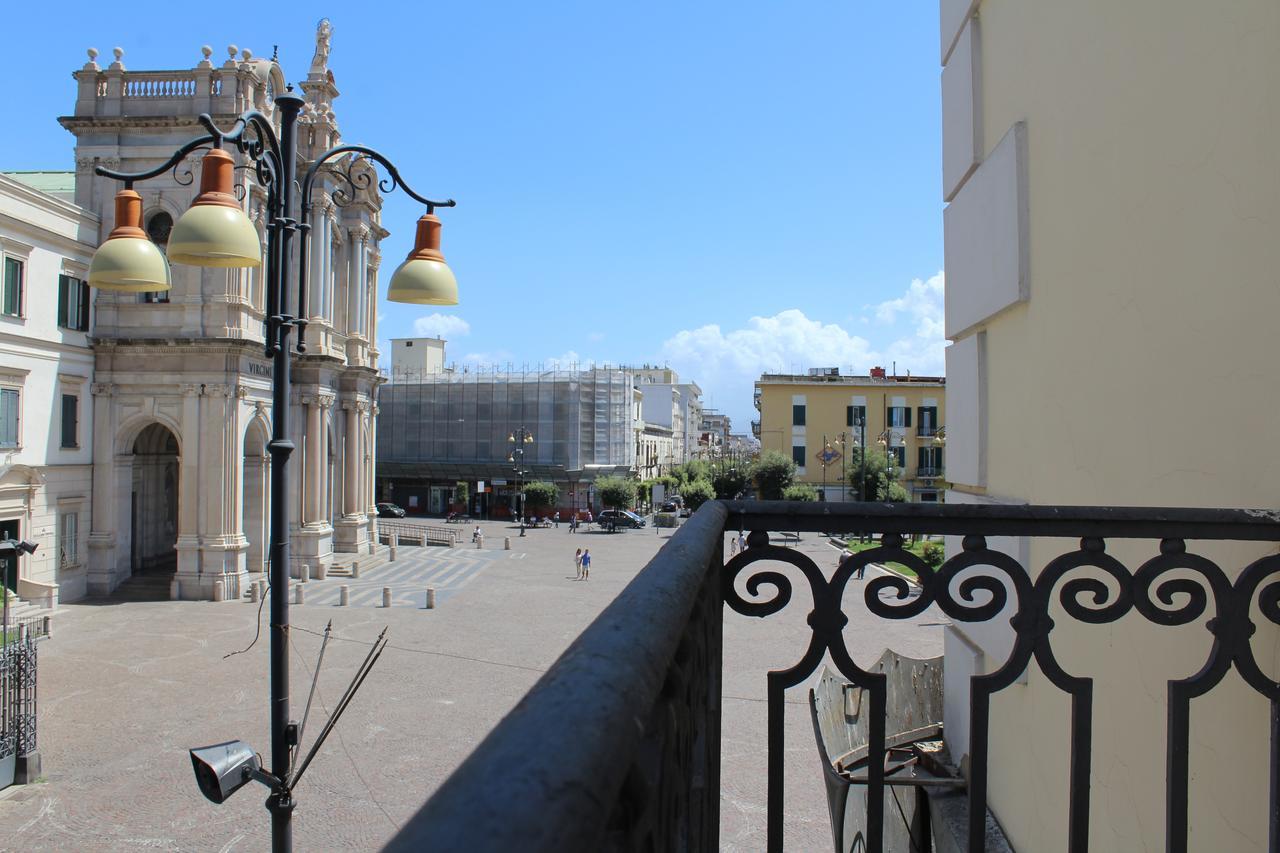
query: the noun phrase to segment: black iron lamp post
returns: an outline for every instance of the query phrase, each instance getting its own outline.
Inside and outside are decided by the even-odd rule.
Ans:
[[[392,276],[388,298],[401,303],[457,305],[457,284],[440,251],[440,221],[434,214],[435,207],[453,207],[454,200],[433,201],[409,189],[390,160],[375,150],[361,145],[340,145],[323,152],[298,179],[297,128],[304,101],[289,88],[273,100],[279,123],[258,110],[241,113],[230,130],[220,130],[207,113],[198,118],[207,133],[183,145],[160,167],[130,174],[97,167],[96,173],[125,183],[116,196],[115,228],[93,257],[88,284],[101,289],[129,292],[167,291],[171,286],[168,261],[205,267],[250,268],[266,264],[265,350],[273,360],[270,451],[271,457],[269,571],[270,591],[270,703],[271,759],[269,772],[255,769],[255,777],[272,789],[266,805],[272,816],[272,850],[291,851],[291,818],[295,803],[291,792],[307,762],[293,770],[299,727],[289,719],[289,674],[288,665],[290,540],[287,465],[295,446],[289,438],[290,332],[297,327],[296,353],[306,352],[307,265],[311,202],[323,166],[350,154],[354,160],[346,168],[328,167],[347,185],[347,200],[373,183],[369,172],[352,173],[355,163],[368,160],[380,164],[390,176],[377,184],[386,193],[398,187],[427,208],[418,223],[414,249]],[[141,229],[141,198],[132,185],[172,170],[181,183],[178,167],[191,153],[206,150],[201,166],[200,194],[171,231],[167,259]],[[234,169],[249,168],[265,192],[265,259],[260,237],[234,193]],[[238,168],[224,146],[233,145],[249,164]],[[296,258],[293,245],[295,234],[299,240]]]
[[[894,479],[893,472],[894,457],[893,450],[893,434],[891,428],[886,428],[876,440],[885,447],[886,459],[885,503],[890,501],[890,486]]]
[[[509,442],[512,446],[507,460],[514,465],[513,470],[515,474],[517,491],[516,495],[520,526],[520,536],[525,537],[525,515],[526,503],[523,488],[523,477],[526,472],[523,467],[524,446],[533,443],[534,437],[526,427],[522,426],[509,435]]]

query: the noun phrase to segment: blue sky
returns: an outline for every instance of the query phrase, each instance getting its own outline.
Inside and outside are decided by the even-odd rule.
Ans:
[[[11,115],[29,123],[0,135],[0,169],[72,169],[72,139],[54,120],[74,107],[72,72],[95,46],[105,66],[115,45],[124,48],[127,69],[192,68],[206,43],[221,61],[230,43],[268,57],[276,44],[287,80],[304,78],[313,50],[316,21],[326,14],[335,26],[330,63],[342,94],[335,105],[344,139],[383,149],[419,193],[457,198],[460,206],[444,213],[444,251],[459,280],[461,305],[436,311],[382,303],[379,338],[440,333],[449,340],[448,357],[459,364],[668,363],[704,387],[704,403],[728,412],[741,432],[752,415],[751,380],[761,372],[834,365],[864,373],[875,363],[921,374],[942,371],[942,266],[937,4],[825,2],[457,3],[311,5],[304,15],[207,5],[186,16],[169,4],[59,4],[57,37],[11,39],[0,58],[0,68],[11,83]],[[409,248],[417,205],[394,193],[384,207],[384,283]],[[8,11],[13,32],[47,33],[47,7],[26,3]]]

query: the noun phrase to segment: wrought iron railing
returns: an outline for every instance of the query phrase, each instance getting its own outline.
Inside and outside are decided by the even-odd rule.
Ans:
[[[989,709],[992,695],[1013,683],[1034,659],[1048,680],[1072,697],[1067,848],[1088,849],[1093,679],[1064,672],[1054,655],[1052,606],[1083,623],[1106,624],[1135,612],[1157,625],[1186,625],[1214,612],[1205,625],[1215,639],[1209,658],[1196,675],[1168,682],[1166,845],[1169,851],[1187,850],[1190,702],[1218,684],[1232,667],[1271,703],[1270,761],[1280,768],[1280,685],[1259,668],[1250,641],[1259,620],[1280,626],[1280,553],[1260,558],[1233,575],[1187,547],[1187,540],[1280,541],[1280,513],[1242,510],[902,504],[827,504],[746,501],[706,503],[473,752],[390,844],[391,850],[715,850],[718,843],[722,604],[750,617],[768,617],[792,601],[794,584],[783,571],[747,569],[759,561],[791,564],[809,587],[811,640],[794,667],[767,673],[768,753],[767,846],[782,850],[785,690],[811,676],[827,654],[845,678],[865,689],[870,710],[865,850],[883,849],[886,676],[858,668],[845,645],[842,601],[848,581],[862,564],[896,562],[911,568],[919,578],[918,594],[898,575],[876,577],[864,586],[865,607],[882,619],[909,619],[936,605],[955,622],[987,622],[1005,616],[1014,633],[1013,649],[1001,666],[970,679],[968,850],[983,850],[987,804]],[[828,576],[803,551],[770,545],[767,531],[821,531],[880,533],[881,546],[856,553]],[[1075,539],[1080,543],[1033,574],[1013,557],[988,547],[987,536]],[[962,549],[934,569],[903,547],[903,535],[919,533],[963,536]],[[1155,555],[1132,571],[1105,551],[1107,539],[1156,539]],[[1273,771],[1270,794],[1270,849],[1280,845],[1280,771]],[[747,548],[724,564],[722,544],[726,528],[751,530]]]

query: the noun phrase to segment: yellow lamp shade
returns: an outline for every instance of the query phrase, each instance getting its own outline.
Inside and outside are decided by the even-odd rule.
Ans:
[[[458,305],[458,292],[456,280],[450,268],[442,261],[415,259],[411,258],[400,265],[393,274],[389,287],[388,297],[390,301],[413,304],[442,305]]]
[[[393,274],[389,286],[388,298],[392,301],[411,304],[458,305],[458,293],[456,280],[440,251],[441,223],[439,218],[428,212],[418,220],[414,247],[405,262],[400,265]]]
[[[145,238],[131,237],[118,237],[105,241],[94,254],[89,271],[88,282],[90,286],[102,289],[129,292],[152,292],[169,290],[171,286],[170,267],[163,254],[153,242]]]
[[[119,191],[115,198],[115,225],[107,240],[97,249],[91,262],[88,280],[90,286],[108,290],[131,292],[153,292],[171,289],[171,282],[169,265],[163,254],[141,228],[141,196],[128,187]]]
[[[203,157],[201,168],[201,192],[173,228],[168,243],[168,255],[173,262],[206,267],[255,267],[261,264],[261,241],[256,230],[243,211],[233,192],[234,162],[230,155],[216,147]]]
[[[256,229],[241,209],[218,204],[204,204],[196,203],[182,215],[172,229],[168,244],[168,255],[173,262],[206,267],[255,267],[261,265],[261,242]]]

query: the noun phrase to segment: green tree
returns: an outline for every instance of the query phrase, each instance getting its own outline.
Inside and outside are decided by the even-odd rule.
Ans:
[[[470,491],[468,483],[464,481],[457,481],[454,490],[454,501],[465,506],[469,504]]]
[[[814,487],[806,483],[795,483],[783,489],[782,500],[793,501],[817,501],[818,497],[818,493]]]
[[[716,492],[711,482],[705,479],[689,482],[683,487],[682,496],[686,506],[691,511],[696,511],[704,502],[716,498]]]
[[[749,482],[747,469],[742,465],[722,467],[715,473],[712,479],[715,495],[719,499],[730,500],[738,498],[747,488]]]
[[[595,490],[601,501],[607,507],[617,509],[629,508],[635,501],[637,483],[632,480],[611,476],[598,479],[594,482]]]
[[[762,453],[752,466],[750,474],[756,484],[758,496],[764,500],[780,500],[786,488],[791,485],[795,475],[796,465],[791,459],[776,451],[769,450]]]
[[[866,452],[859,448],[852,451],[852,463],[849,475],[850,486],[858,495],[858,500],[900,502],[908,501],[908,494],[900,482],[902,468],[897,465],[896,458],[881,451]],[[866,495],[861,492],[865,483]]]
[[[526,507],[535,510],[545,510],[556,507],[559,500],[559,489],[555,484],[543,481],[527,483],[524,488]]]

